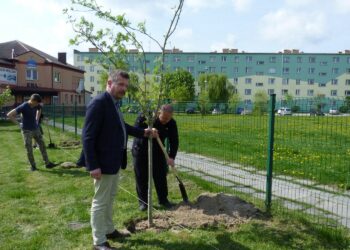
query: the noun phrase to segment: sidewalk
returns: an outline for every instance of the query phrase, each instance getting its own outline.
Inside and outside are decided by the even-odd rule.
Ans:
[[[339,191],[329,186],[319,185],[315,182],[308,180],[297,179],[289,176],[278,175],[273,177],[273,183],[272,192],[274,202],[279,202],[285,207],[289,209],[302,211],[318,217],[324,217],[329,219],[329,223],[334,220],[346,227],[350,228],[350,192],[339,194]],[[266,175],[265,171],[260,171],[253,167],[245,166],[233,163],[228,164],[214,159],[195,154],[182,152],[178,152],[176,162],[178,166],[178,170],[199,177],[204,180],[214,183],[227,189],[251,195],[256,198],[265,200],[266,179]],[[74,127],[65,124],[65,131],[75,132]],[[62,124],[56,122],[56,127],[62,128]],[[128,143],[128,148],[131,148],[131,139]],[[78,129],[78,134],[81,134],[81,129]],[[53,125],[52,120],[48,124]]]

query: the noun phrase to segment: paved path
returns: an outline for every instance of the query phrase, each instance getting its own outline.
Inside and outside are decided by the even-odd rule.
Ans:
[[[293,210],[299,210],[313,215],[317,218],[324,217],[329,224],[335,221],[349,228],[350,228],[350,192],[339,194],[339,191],[328,186],[323,186],[309,180],[303,180],[281,175],[274,177],[272,192],[274,202],[280,202],[283,206]],[[256,168],[232,163],[228,164],[214,159],[191,153],[179,152],[176,161],[178,166],[178,170],[196,176],[227,189],[251,195],[256,198],[261,199],[265,199],[266,180],[266,175],[265,171],[258,171]],[[65,131],[74,132],[74,127],[65,125]],[[56,127],[62,127],[62,124],[56,122]],[[131,147],[130,139],[127,147]],[[77,134],[81,134],[81,129],[79,129]],[[52,121],[48,123],[52,124]]]

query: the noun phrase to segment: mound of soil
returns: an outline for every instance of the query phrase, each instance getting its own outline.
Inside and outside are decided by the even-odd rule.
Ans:
[[[59,142],[59,147],[64,148],[75,148],[79,146],[80,145],[80,141],[70,140],[68,141],[63,141]]]
[[[252,218],[259,218],[262,214],[260,210],[259,210],[251,204],[237,197],[221,193],[215,194],[204,193],[200,195],[195,203],[191,204],[187,204],[183,203],[179,204],[171,210],[156,212],[153,218],[154,226],[149,229],[147,219],[145,220],[133,221],[128,224],[127,228],[130,232],[134,232],[146,230],[167,230],[171,229],[175,230],[187,228],[209,228],[221,226],[227,229],[233,229],[238,225],[245,223]]]

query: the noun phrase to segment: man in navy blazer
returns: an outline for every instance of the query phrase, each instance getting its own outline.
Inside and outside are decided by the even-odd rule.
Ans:
[[[103,94],[96,96],[91,102],[87,109],[82,138],[86,167],[94,181],[94,187],[95,193],[92,201],[91,214],[91,221],[94,249],[106,250],[111,249],[116,249],[109,245],[107,239],[111,239],[126,236],[116,230],[113,223],[113,201],[116,194],[118,179],[118,172],[121,167],[126,165],[126,158],[127,134],[137,137],[149,136],[152,132],[148,129],[143,130],[130,126],[124,122],[122,114],[119,109],[119,103],[127,90],[129,82],[129,77],[128,73],[120,70],[115,70],[109,74],[106,90]]]

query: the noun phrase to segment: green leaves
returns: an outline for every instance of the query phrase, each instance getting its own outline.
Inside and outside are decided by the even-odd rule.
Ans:
[[[11,90],[9,86],[7,86],[5,90],[1,93],[0,94],[0,108],[5,104],[8,102],[9,102],[15,98],[12,95]]]

